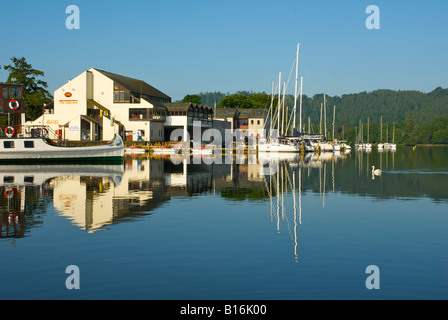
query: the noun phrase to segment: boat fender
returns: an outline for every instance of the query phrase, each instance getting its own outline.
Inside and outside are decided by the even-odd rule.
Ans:
[[[15,132],[14,128],[10,126],[8,126],[5,130],[5,134],[8,138],[12,138],[10,137],[14,136]]]
[[[16,110],[20,107],[20,103],[16,100],[12,100],[9,102],[9,106],[11,110]]]

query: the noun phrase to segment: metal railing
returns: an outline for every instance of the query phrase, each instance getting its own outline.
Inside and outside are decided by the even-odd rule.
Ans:
[[[61,140],[59,136],[51,127],[47,126],[41,126],[35,125],[31,126],[27,125],[0,125],[0,138],[39,138],[37,137],[47,138],[58,141]]]

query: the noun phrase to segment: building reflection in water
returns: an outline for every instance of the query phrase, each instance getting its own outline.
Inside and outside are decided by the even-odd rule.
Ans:
[[[0,166],[0,212],[2,221],[1,238],[13,238],[29,236],[32,228],[41,225],[48,206],[52,205],[60,215],[67,218],[74,225],[89,232],[105,230],[108,225],[125,221],[137,220],[142,216],[151,214],[157,208],[174,197],[190,197],[203,194],[217,194],[230,201],[249,200],[264,201],[269,204],[271,220],[279,234],[282,230],[281,224],[286,223],[286,229],[293,241],[295,259],[298,260],[298,233],[302,220],[302,176],[314,169],[325,170],[327,161],[335,160],[335,155],[321,157],[312,155],[302,156],[297,154],[256,156],[240,154],[230,161],[215,162],[204,159],[151,157],[153,156],[126,157],[123,164],[85,165],[46,165]],[[293,203],[286,202],[291,198]]]

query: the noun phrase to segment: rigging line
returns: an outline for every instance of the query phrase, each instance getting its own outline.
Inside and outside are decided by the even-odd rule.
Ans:
[[[294,58],[293,62],[288,79],[285,86],[284,91],[285,92],[286,92],[289,85],[289,82],[296,63],[296,58]],[[286,107],[288,111],[291,108],[287,105],[286,100],[285,98],[283,103],[282,101],[282,108],[284,108]],[[286,128],[286,131],[289,126],[291,122],[292,117],[292,113],[291,116],[289,120],[288,124]],[[286,95],[285,93],[284,96]],[[295,100],[295,97],[294,98]]]
[[[288,88],[289,82],[293,71],[295,66],[296,60],[295,62],[296,58],[295,57],[291,68],[291,69],[288,79],[288,81],[286,83],[285,89]]]

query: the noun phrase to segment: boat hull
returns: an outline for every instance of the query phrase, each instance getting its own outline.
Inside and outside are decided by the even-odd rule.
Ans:
[[[299,152],[299,151],[298,147],[294,145],[282,144],[277,144],[273,143],[275,144],[262,144],[258,145],[258,152],[272,152],[276,153],[283,152]]]
[[[5,162],[73,162],[96,161],[114,161],[121,160],[124,155],[124,147],[121,139],[118,135],[113,141],[105,145],[93,146],[69,147],[65,147],[49,144],[44,139],[40,138],[8,139],[0,139],[0,161]]]

